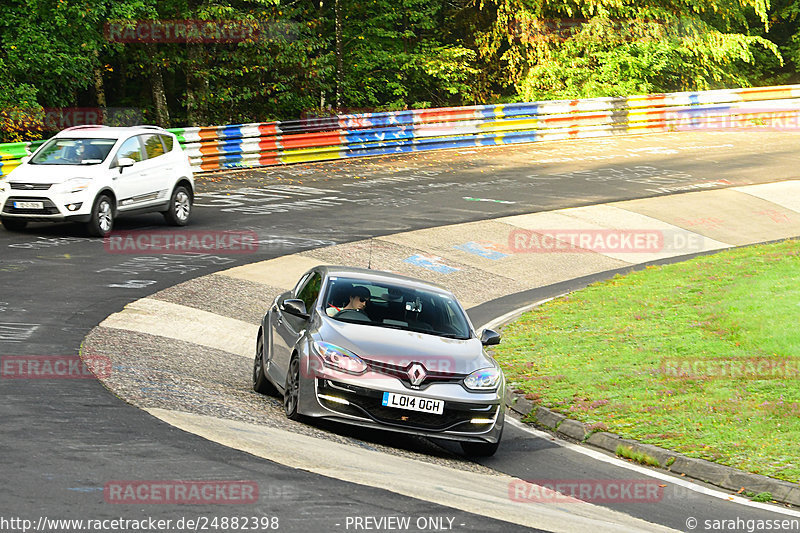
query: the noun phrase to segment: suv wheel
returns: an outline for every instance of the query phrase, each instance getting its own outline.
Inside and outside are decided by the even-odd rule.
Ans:
[[[171,196],[168,210],[162,213],[166,220],[170,225],[179,226],[183,226],[187,224],[191,214],[192,204],[192,198],[190,193],[185,186],[181,185],[175,188]]]
[[[2,217],[2,224],[5,229],[9,231],[20,231],[24,229],[27,225],[27,220],[14,218]]]
[[[113,227],[114,218],[113,205],[111,198],[104,194],[97,197],[92,210],[90,220],[87,224],[87,230],[90,235],[100,237],[105,237],[110,233]]]

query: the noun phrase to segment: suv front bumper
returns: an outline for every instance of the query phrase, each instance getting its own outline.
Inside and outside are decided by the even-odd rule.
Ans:
[[[30,221],[42,221],[53,222],[64,221],[87,222],[91,219],[91,202],[87,201],[86,194],[65,194],[35,195],[27,192],[23,194],[9,194],[3,201],[0,213],[3,217],[24,219]],[[19,202],[34,203],[40,204],[36,207],[20,207]],[[73,206],[71,210],[68,206]]]

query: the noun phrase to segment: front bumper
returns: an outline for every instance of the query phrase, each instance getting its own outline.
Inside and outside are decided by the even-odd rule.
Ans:
[[[499,440],[502,431],[505,407],[503,382],[496,391],[476,393],[468,391],[458,383],[439,383],[422,390],[410,390],[398,380],[385,375],[377,376],[369,372],[364,376],[345,376],[339,372],[329,373],[319,368],[312,374],[301,378],[300,411],[306,416],[322,418],[359,426],[376,428],[450,440],[493,443]],[[384,391],[445,401],[443,414],[434,414],[383,406],[382,401]]]
[[[69,221],[86,222],[90,220],[92,206],[85,193],[72,194],[54,193],[43,195],[19,191],[11,191],[11,193],[3,196],[0,213],[3,217],[24,219],[31,221],[45,221],[50,222]],[[41,208],[26,208],[14,206],[18,202],[36,202],[41,203]],[[67,206],[73,206],[72,210]]]

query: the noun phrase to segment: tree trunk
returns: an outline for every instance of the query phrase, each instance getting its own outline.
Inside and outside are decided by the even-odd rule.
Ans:
[[[150,78],[157,125],[165,128],[169,127],[169,114],[163,80],[163,76],[160,67],[154,67],[150,74]]]
[[[337,69],[336,78],[336,103],[337,113],[340,112],[342,105],[343,69],[342,27],[342,22],[340,6],[340,0],[335,0],[335,48]]]
[[[103,66],[101,63],[99,55],[99,50],[94,50],[95,64],[93,70],[93,81],[97,107],[99,108],[102,114],[101,124],[105,124],[108,118],[107,113],[107,103],[103,79]]]
[[[205,119],[204,106],[203,102],[204,96],[204,81],[199,73],[202,72],[202,46],[199,44],[189,44],[187,51],[188,61],[186,71],[186,97],[187,119],[190,126],[203,126]]]

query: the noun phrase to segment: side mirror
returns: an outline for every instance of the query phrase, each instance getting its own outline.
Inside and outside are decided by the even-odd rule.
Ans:
[[[115,166],[119,168],[121,173],[123,168],[131,167],[135,164],[135,160],[131,158],[125,157],[123,157],[118,159]]]
[[[31,156],[25,156],[20,159],[20,163],[23,164],[27,163],[31,160]]]
[[[310,316],[306,309],[305,303],[299,299],[288,299],[283,302],[282,306],[282,310],[287,313],[294,316],[307,320]]]
[[[488,329],[484,329],[481,335],[481,341],[482,345],[486,346],[495,345],[499,344],[501,340],[501,335],[495,331]]]

